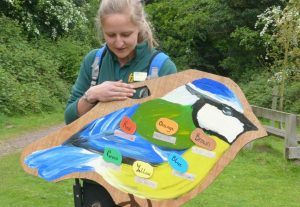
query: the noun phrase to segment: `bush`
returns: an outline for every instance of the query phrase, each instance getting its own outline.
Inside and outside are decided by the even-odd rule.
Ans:
[[[266,73],[262,73],[258,74],[254,74],[248,78],[248,82],[241,83],[239,84],[245,95],[250,104],[268,108],[271,108],[272,100],[272,86],[268,84],[268,74]]]
[[[251,72],[248,73],[249,77],[240,77],[244,82],[239,84],[243,91],[250,104],[259,106],[267,108],[271,108],[272,104],[273,93],[274,83],[270,82],[268,77],[271,77],[270,73],[264,73],[264,72],[257,74],[251,75],[250,76]],[[300,82],[296,79],[290,81],[286,86],[286,90],[284,104],[284,111],[299,114],[300,112],[300,99],[299,101],[300,93]],[[279,103],[279,98],[278,101],[277,109],[278,111]]]
[[[0,51],[1,55],[0,60],[0,113],[8,115],[23,114],[34,112],[50,111],[55,109],[57,106],[65,103],[69,93],[70,81],[67,77],[74,77],[79,68],[79,65],[82,58],[82,53],[86,52],[79,48],[81,45],[63,40],[57,43],[46,39],[41,39],[29,42],[25,39],[26,35],[22,34],[22,27],[14,21],[2,16],[0,19]],[[68,75],[61,75],[64,71]],[[72,55],[69,51],[73,51]],[[59,56],[63,58],[56,58]]]
[[[42,34],[47,35],[54,39],[64,34],[69,32],[75,28],[86,28],[87,18],[85,15],[85,9],[90,6],[85,1],[61,0],[50,0],[52,1],[44,0],[34,1],[12,0],[2,0],[0,3],[1,11],[0,9],[0,14],[4,14],[4,15],[17,20],[27,32],[28,36],[38,36]]]
[[[300,83],[298,78],[298,80],[296,79],[295,81],[291,81],[288,83],[287,84],[286,89],[285,100],[284,107],[285,105],[285,110],[292,113],[300,114],[300,98],[299,100],[300,94]]]

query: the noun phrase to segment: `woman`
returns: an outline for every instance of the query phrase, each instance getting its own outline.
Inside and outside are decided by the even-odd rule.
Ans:
[[[94,50],[87,54],[82,63],[78,77],[72,89],[71,95],[65,111],[65,122],[69,124],[87,112],[99,102],[120,101],[133,97],[136,91],[131,83],[133,72],[147,73],[152,58],[156,51],[154,47],[156,43],[153,36],[150,24],[146,18],[142,3],[138,0],[102,0],[98,11],[97,22],[103,37],[106,43],[106,51],[102,58],[99,75],[97,81],[97,85],[91,86],[92,72],[92,65],[94,61],[97,50]],[[99,202],[102,206],[115,206],[114,202],[106,190],[101,185],[85,180],[83,182],[83,200],[84,206],[91,206]],[[158,76],[168,75],[176,72],[176,65],[168,58],[163,64],[158,73]]]

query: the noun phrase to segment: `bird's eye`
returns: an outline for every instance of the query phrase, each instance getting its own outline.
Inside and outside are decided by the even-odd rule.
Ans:
[[[222,109],[223,114],[227,115],[228,116],[232,116],[232,111],[228,106],[224,106]]]

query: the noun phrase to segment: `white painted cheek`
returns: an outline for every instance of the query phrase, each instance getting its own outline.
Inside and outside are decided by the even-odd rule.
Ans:
[[[223,112],[216,107],[209,104],[206,104],[198,111],[197,115],[197,119],[200,126],[202,128],[213,131],[223,136],[227,139],[229,143],[231,143],[236,139],[237,135],[244,131],[244,124],[234,117],[224,115]]]
[[[161,99],[174,103],[184,105],[192,105],[199,99],[197,96],[193,95],[187,90],[185,86],[181,86],[168,93],[164,96]]]

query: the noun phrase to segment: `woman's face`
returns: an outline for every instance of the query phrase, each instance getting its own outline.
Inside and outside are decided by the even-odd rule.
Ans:
[[[138,36],[139,30],[138,26],[133,23],[130,18],[130,15],[126,13],[122,13],[118,14],[113,14],[105,16],[105,17],[102,23],[102,29],[106,43],[111,51],[117,56],[121,65],[123,65],[133,58],[135,54],[135,48],[138,43]]]

